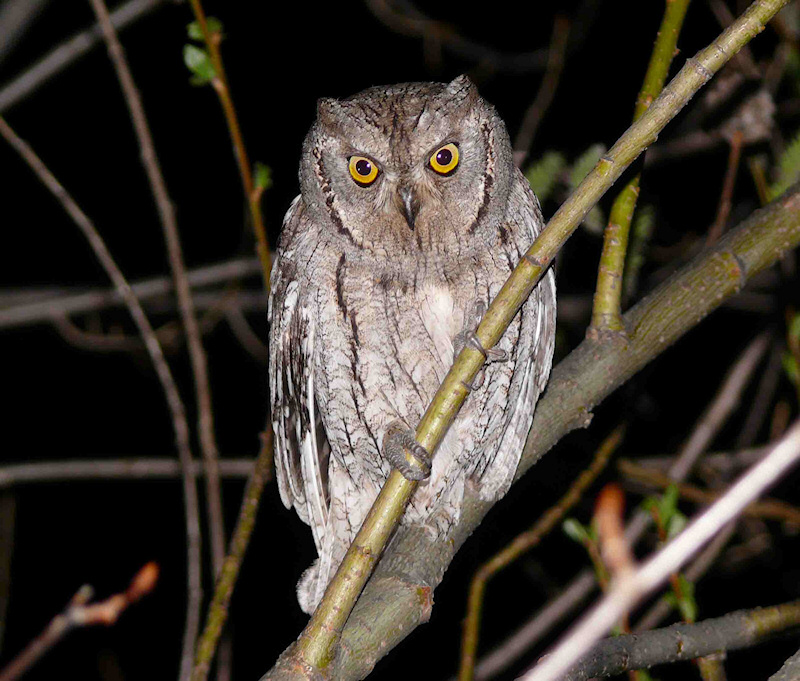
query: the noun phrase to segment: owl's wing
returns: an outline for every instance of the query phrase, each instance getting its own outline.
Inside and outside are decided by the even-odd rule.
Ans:
[[[327,475],[330,450],[315,400],[314,364],[315,321],[309,293],[300,278],[296,277],[297,268],[292,259],[293,249],[285,248],[281,257],[275,262],[271,279],[270,312],[270,360],[269,367],[272,420],[275,438],[275,462],[280,496],[287,508],[294,506],[301,519],[311,526],[318,550],[327,525],[329,508]],[[285,217],[284,231],[288,236],[294,232],[292,223],[300,219],[294,203]]]

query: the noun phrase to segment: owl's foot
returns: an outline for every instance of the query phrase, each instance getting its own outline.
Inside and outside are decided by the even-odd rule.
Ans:
[[[486,363],[501,362],[508,360],[508,354],[505,350],[498,348],[485,349],[475,331],[486,310],[486,304],[482,301],[477,301],[474,306],[472,317],[466,322],[464,330],[457,334],[453,341],[454,349],[454,360],[465,346],[469,346],[481,353],[485,359]],[[480,369],[472,383],[464,385],[470,390],[480,389],[484,381],[484,370]]]
[[[415,431],[398,419],[389,424],[383,439],[382,453],[389,463],[403,475],[407,480],[418,481],[428,478],[431,472],[431,457],[427,450],[415,440]]]

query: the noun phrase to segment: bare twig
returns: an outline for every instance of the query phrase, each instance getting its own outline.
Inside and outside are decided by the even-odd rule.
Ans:
[[[224,309],[225,318],[231,330],[236,338],[245,350],[253,357],[260,362],[267,363],[269,359],[269,355],[268,348],[255,332],[247,320],[241,308],[236,305],[227,305]]]
[[[721,617],[702,621],[696,624],[676,624],[666,628],[631,636],[620,636],[603,640],[580,666],[564,677],[564,681],[580,681],[623,673],[628,670],[646,668],[659,664],[688,660],[721,652],[751,647],[767,640],[800,624],[800,600],[775,606],[734,612]]]
[[[13,80],[0,89],[0,113],[4,113],[10,107],[21,101],[76,60],[89,52],[100,40],[100,30],[95,26],[76,35],[56,48]],[[111,19],[116,29],[121,30],[165,3],[164,0],[130,0],[111,12]]]
[[[181,477],[184,473],[181,464],[173,459],[163,458],[137,458],[133,459],[109,459],[60,461],[12,464],[0,466],[0,490],[23,484],[59,482],[67,480],[80,481],[121,479],[127,480],[174,479]],[[227,478],[247,478],[253,473],[254,459],[244,458],[225,458],[220,461],[219,471],[221,476]],[[204,468],[200,462],[192,461],[187,472],[192,477],[204,476]]]
[[[103,601],[95,603],[89,603],[94,594],[92,586],[85,585],[75,594],[64,611],[55,617],[48,625],[39,637],[34,640],[0,672],[0,681],[13,681],[26,671],[44,654],[63,638],[67,633],[76,628],[101,624],[107,626],[113,625],[125,609],[152,591],[157,581],[159,569],[157,564],[150,562],[139,570],[125,591],[114,595]]]
[[[48,0],[9,0],[0,5],[0,64],[6,56],[16,45],[32,23],[47,5]]]
[[[732,205],[732,198],[743,142],[743,134],[741,130],[736,130],[730,142],[730,148],[726,171],[715,220],[709,231],[706,241],[707,245],[714,243],[724,231]]]
[[[746,507],[786,473],[800,460],[800,422],[799,420],[773,450],[747,473],[717,501],[668,544],[628,577],[619,580],[608,594],[570,631],[547,657],[523,678],[527,681],[556,681],[585,655],[606,631],[642,598],[657,588],[725,525],[740,514]],[[796,605],[797,615],[800,618],[800,605]]]
[[[184,406],[158,340],[138,300],[133,293],[127,281],[113,259],[95,226],[27,144],[0,117],[0,134],[22,157],[52,194],[56,197],[87,239],[96,256],[122,297],[145,343],[164,391],[171,414],[182,471],[183,488],[186,514],[187,562],[187,611],[184,644],[190,651],[199,627],[200,609],[202,594],[199,509],[198,499],[193,477],[190,473],[192,457],[189,441],[189,430]]]
[[[17,295],[3,294],[4,306],[0,306],[0,329],[17,327],[42,322],[49,322],[53,317],[105,310],[124,303],[118,291],[112,288],[107,290],[92,290],[76,293],[68,289],[44,290],[26,290]],[[260,273],[260,264],[255,258],[232,260],[187,271],[187,278],[190,285],[195,288],[244,279]],[[132,291],[142,303],[172,292],[174,287],[172,277],[156,277],[131,284]],[[247,304],[265,307],[266,299],[264,294],[259,292],[257,299]],[[237,300],[232,300],[231,304],[241,305]],[[206,301],[205,306],[211,305]]]
[[[594,518],[597,528],[602,560],[610,572],[613,579],[622,579],[634,569],[634,561],[632,553],[624,532],[624,507],[625,503],[624,494],[619,486],[613,483],[609,483],[601,490],[596,503]]]
[[[179,305],[181,319],[185,330],[194,380],[198,411],[200,442],[206,473],[205,479],[212,560],[215,576],[221,570],[225,549],[225,540],[218,466],[218,452],[214,433],[213,416],[207,364],[187,278],[173,205],[169,197],[141,100],[116,32],[113,26],[104,0],[89,0],[100,25],[107,48],[121,86],[141,150],[141,157],[161,221]],[[182,678],[186,678],[190,670],[192,654],[191,648],[183,648]]]
[[[624,434],[624,426],[620,425],[605,439],[597,450],[591,463],[573,483],[565,495],[550,509],[544,513],[534,526],[519,535],[510,543],[477,570],[470,583],[466,615],[463,626],[459,681],[470,681],[473,677],[473,671],[478,641],[481,612],[487,582],[492,577],[539,543],[579,500],[583,493],[592,483],[607,464],[609,459],[620,443]]]
[[[525,112],[522,123],[513,144],[514,154],[514,162],[517,167],[523,166],[527,157],[540,122],[552,102],[563,68],[570,26],[569,19],[560,14],[555,17],[550,45],[548,49],[548,53],[546,70],[534,100]]]
[[[264,288],[269,290],[269,284],[271,265],[269,247],[263,222],[261,207],[262,188],[254,185],[250,164],[230,90],[219,47],[222,37],[217,31],[212,31],[208,23],[200,0],[190,0],[195,18],[201,30],[214,70],[212,84],[222,106],[238,165],[246,200],[248,204],[256,238],[258,256],[261,263]]]
[[[617,462],[618,469],[623,476],[636,482],[661,489],[665,489],[672,485],[676,486],[681,497],[692,502],[705,505],[714,503],[725,491],[714,491],[702,489],[694,485],[683,483],[677,483],[669,477],[657,472],[638,465],[632,461],[623,459]],[[743,515],[753,517],[790,523],[800,528],[800,509],[779,500],[770,499],[752,503],[743,511]]]
[[[272,476],[272,458],[273,440],[272,431],[269,427],[262,435],[262,446],[246,488],[230,547],[217,582],[203,633],[198,642],[192,677],[192,681],[203,681],[207,678],[211,663],[228,615],[228,608],[238,576],[242,561],[251,536],[261,495],[265,484]]]

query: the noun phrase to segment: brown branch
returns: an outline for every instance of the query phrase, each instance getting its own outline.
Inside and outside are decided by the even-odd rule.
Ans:
[[[270,252],[262,217],[261,200],[263,189],[254,185],[250,163],[230,90],[219,47],[222,37],[219,33],[211,31],[200,0],[190,0],[195,18],[201,30],[214,70],[212,85],[217,94],[224,113],[231,140],[234,148],[246,200],[249,208],[257,243],[257,253],[261,264],[264,287],[268,291],[271,267]]]
[[[206,501],[211,542],[212,561],[215,575],[221,570],[225,549],[225,539],[218,465],[218,451],[214,433],[213,416],[207,364],[187,277],[173,205],[168,194],[143,106],[122,47],[112,23],[104,0],[89,0],[99,23],[128,108],[140,147],[142,161],[160,217],[179,304],[180,315],[186,334],[196,393],[200,442],[206,473]],[[184,646],[183,677],[187,674],[191,664],[192,649]]]
[[[661,489],[665,489],[671,485],[676,485],[681,497],[692,502],[705,505],[713,503],[724,494],[725,490],[713,491],[703,489],[687,483],[677,483],[667,476],[647,468],[638,465],[632,461],[623,459],[617,463],[618,469],[622,475],[631,480],[636,482]],[[753,503],[744,510],[743,515],[769,520],[787,522],[800,527],[800,509],[779,500],[764,500]]]
[[[12,681],[21,675],[68,633],[75,628],[97,625],[112,626],[125,609],[152,591],[158,579],[159,568],[156,563],[150,562],[140,569],[124,592],[116,594],[101,602],[89,603],[94,593],[92,586],[85,585],[75,594],[65,610],[54,618],[40,635],[34,640],[0,672],[0,681]]]
[[[732,204],[732,197],[743,144],[743,134],[741,130],[736,130],[730,141],[730,148],[726,171],[715,220],[708,233],[706,244],[709,245],[714,243],[724,231],[730,212]]]
[[[621,673],[631,669],[643,669],[659,664],[689,660],[722,651],[730,651],[754,646],[800,624],[800,600],[776,606],[739,611],[717,618],[705,620],[695,624],[676,624],[666,628],[634,635],[621,636],[605,639],[598,644],[576,669],[564,677],[564,681],[584,681],[591,678],[608,676]]]
[[[470,584],[467,603],[467,612],[463,626],[459,675],[459,681],[469,681],[473,678],[476,653],[478,644],[481,612],[487,582],[495,575],[538,544],[579,500],[582,495],[606,466],[611,456],[618,447],[624,434],[624,426],[620,425],[605,439],[597,450],[589,467],[583,471],[573,483],[567,492],[554,506],[544,513],[534,526],[517,536],[510,543],[481,566],[474,574]]]
[[[153,329],[133,291],[112,257],[95,226],[25,141],[18,137],[2,118],[0,118],[0,135],[16,150],[45,186],[56,198],[84,235],[99,261],[124,301],[144,341],[163,389],[170,410],[182,472],[187,546],[187,609],[184,645],[189,642],[190,649],[199,628],[200,606],[202,594],[199,507],[197,493],[191,473],[192,457],[189,441],[189,430],[184,406],[173,377]]]

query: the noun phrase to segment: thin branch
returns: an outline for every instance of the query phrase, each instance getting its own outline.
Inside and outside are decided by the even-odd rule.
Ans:
[[[580,667],[564,677],[562,681],[584,681],[590,678],[600,678],[622,673],[629,670],[647,668],[660,664],[691,660],[695,658],[716,653],[751,647],[770,639],[800,624],[800,600],[775,606],[734,612],[718,618],[709,619],[693,624],[676,624],[666,628],[634,635],[628,635],[605,639],[593,649],[589,658],[580,663]]]
[[[245,195],[249,208],[257,243],[257,253],[261,263],[264,288],[268,291],[271,266],[269,247],[263,222],[261,207],[261,197],[264,189],[254,185],[250,164],[230,90],[219,47],[222,37],[219,32],[210,29],[200,0],[190,0],[195,18],[201,30],[214,70],[214,76],[211,82],[217,94],[224,113],[231,140],[233,144]]]
[[[618,469],[623,476],[636,482],[649,486],[664,489],[672,485],[676,486],[682,498],[695,503],[706,505],[713,503],[724,494],[724,490],[714,491],[703,489],[691,484],[674,482],[670,477],[638,465],[632,461],[623,459],[617,462]],[[768,520],[776,520],[782,522],[788,522],[800,528],[800,509],[779,500],[770,499],[752,503],[743,511],[743,515]]]
[[[169,197],[152,138],[145,112],[122,47],[112,23],[104,0],[89,0],[100,25],[109,55],[120,83],[141,150],[141,157],[161,221],[179,305],[180,316],[185,330],[194,380],[198,412],[199,439],[206,471],[206,502],[211,542],[212,562],[215,576],[221,570],[225,549],[225,537],[218,467],[218,451],[214,433],[213,416],[207,364],[187,278],[173,205]],[[182,678],[187,678],[191,666],[192,649],[184,647]]]
[[[100,27],[95,26],[77,34],[60,45],[13,80],[0,89],[0,113],[4,113],[11,107],[24,99],[75,61],[89,52],[101,41]],[[158,7],[165,4],[164,0],[130,0],[111,12],[111,20],[117,30],[122,30]]]
[[[602,343],[588,338],[553,370],[548,386],[536,407],[533,423],[515,476],[517,480],[566,434],[591,422],[591,410],[622,384],[743,287],[749,279],[771,265],[800,243],[800,186],[796,186],[777,201],[756,212],[707,251],[623,315],[627,327],[633,331],[624,347],[617,343]],[[394,538],[391,550],[384,556],[347,622],[333,672],[336,680],[349,681],[365,677],[376,662],[430,616],[430,592],[440,582],[455,553],[492,507],[467,489],[458,523],[448,537],[434,541],[421,528],[403,527]],[[581,593],[570,586],[568,592],[580,599]],[[595,580],[589,575],[587,591]]]
[[[590,465],[574,481],[567,492],[554,506],[544,513],[534,526],[517,536],[509,544],[478,568],[470,583],[467,605],[467,611],[463,626],[460,663],[458,681],[469,681],[473,678],[476,653],[478,644],[480,620],[485,591],[488,580],[538,544],[579,500],[584,492],[593,482],[607,464],[611,456],[618,447],[624,434],[625,426],[619,425],[599,446]]]
[[[0,329],[11,328],[49,321],[55,317],[105,310],[123,304],[123,300],[118,291],[113,288],[105,290],[92,290],[75,293],[69,290],[27,290],[19,293],[19,303],[7,303],[7,307],[0,308]],[[260,273],[260,264],[255,258],[232,260],[187,271],[187,278],[192,288],[201,288],[215,284],[241,280]],[[174,286],[172,277],[156,277],[131,284],[131,290],[142,303],[173,292]],[[259,305],[266,300],[264,294],[259,292],[257,299],[248,302],[248,306]],[[213,304],[206,300],[203,305],[207,307]],[[241,304],[236,300],[231,300],[232,304]],[[9,293],[2,296],[9,297]]]
[[[590,332],[606,331],[619,332],[624,331],[621,320],[623,285],[623,276],[631,225],[638,197],[641,173],[637,173],[617,195],[611,209],[608,224],[604,231],[603,247],[599,265]],[[634,122],[640,118],[663,89],[676,50],[677,42],[690,0],[674,0],[665,4],[665,10],[641,89],[637,98],[633,118]]]
[[[30,26],[46,6],[49,0],[8,0],[0,6],[0,64],[15,47],[25,34]]]
[[[517,167],[523,166],[527,158],[538,127],[545,113],[551,104],[562,73],[570,28],[570,20],[560,14],[555,17],[548,54],[546,70],[534,100],[525,112],[522,123],[513,144],[514,154],[514,162]]]
[[[644,597],[661,585],[672,573],[677,571],[687,560],[768,488],[780,479],[800,460],[800,421],[798,421],[766,457],[743,476],[723,496],[685,528],[680,534],[633,573],[618,581],[607,595],[563,637],[561,642],[530,672],[522,678],[526,681],[556,681],[577,663],[610,628],[614,623]],[[800,604],[795,605],[797,621],[800,624]]]
[[[139,302],[127,281],[113,259],[95,226],[37,156],[28,144],[18,137],[2,118],[0,118],[0,134],[20,155],[35,173],[40,180],[62,205],[87,239],[96,256],[122,297],[145,343],[164,391],[171,414],[179,457],[181,463],[185,509],[187,552],[187,609],[184,648],[188,644],[190,652],[199,627],[200,607],[202,596],[199,505],[193,476],[189,473],[192,463],[192,456],[189,442],[189,430],[184,406],[158,340]]]
[[[105,459],[93,460],[78,460],[12,464],[0,466],[0,490],[23,484],[61,482],[65,481],[120,480],[178,479],[184,474],[181,464],[173,459],[159,458]],[[220,475],[225,478],[248,478],[252,473],[255,460],[248,458],[226,458],[219,461]],[[205,472],[201,462],[191,461],[187,474],[193,477],[203,476]]]
[[[733,134],[729,146],[729,154],[726,171],[715,220],[708,233],[706,244],[712,244],[724,231],[731,210],[733,193],[743,144],[743,134],[741,130],[736,130]]]
[[[230,328],[240,345],[254,358],[258,361],[264,363],[268,363],[269,357],[269,352],[267,347],[264,342],[260,339],[251,326],[240,307],[233,305],[226,305],[224,309],[225,318]]]
[[[113,625],[124,611],[131,605],[152,591],[158,579],[159,567],[151,562],[140,569],[124,592],[116,594],[101,602],[89,603],[94,594],[93,588],[85,584],[73,597],[65,610],[54,618],[40,635],[34,640],[0,672],[0,681],[13,681],[25,672],[44,654],[60,641],[67,633],[77,628],[101,624],[107,626]]]
[[[566,241],[581,223],[588,212],[622,173],[657,136],[664,127],[705,83],[745,44],[763,30],[764,25],[789,0],[756,0],[742,16],[710,45],[691,59],[660,95],[599,162],[557,212],[520,261],[489,307],[475,332],[481,347],[491,349],[498,343],[508,326]],[[393,533],[416,487],[416,482],[407,480],[396,470],[392,470],[311,619],[297,641],[276,664],[274,679],[285,674],[312,675],[332,664],[344,625],[386,544]],[[468,389],[486,359],[486,355],[468,344],[458,355],[416,428],[416,441],[429,452],[434,453],[469,393]],[[735,272],[737,277],[742,273],[737,265]]]
[[[272,431],[269,427],[262,435],[262,446],[246,488],[230,547],[217,582],[213,598],[209,608],[203,633],[198,642],[192,677],[192,681],[205,681],[227,618],[229,605],[245,552],[249,543],[264,485],[272,477],[272,461],[273,439]]]
[[[678,481],[686,478],[699,457],[706,449],[738,404],[742,393],[759,362],[769,341],[763,334],[752,341],[731,368],[710,404],[701,417],[678,454],[670,463],[668,474],[672,480]],[[508,647],[502,645],[488,656],[486,667],[496,674],[496,664],[509,665],[544,636],[550,629],[587,599],[597,584],[591,569],[582,570],[564,591],[509,639]],[[633,544],[643,535],[652,520],[648,513],[637,512],[625,531],[629,541]],[[482,676],[483,660],[477,667],[476,681],[485,681],[489,676]],[[592,347],[597,341],[590,339],[587,349]],[[625,315],[626,325],[632,325],[629,316]],[[569,374],[580,375],[577,367]],[[549,390],[553,390],[553,378]]]

